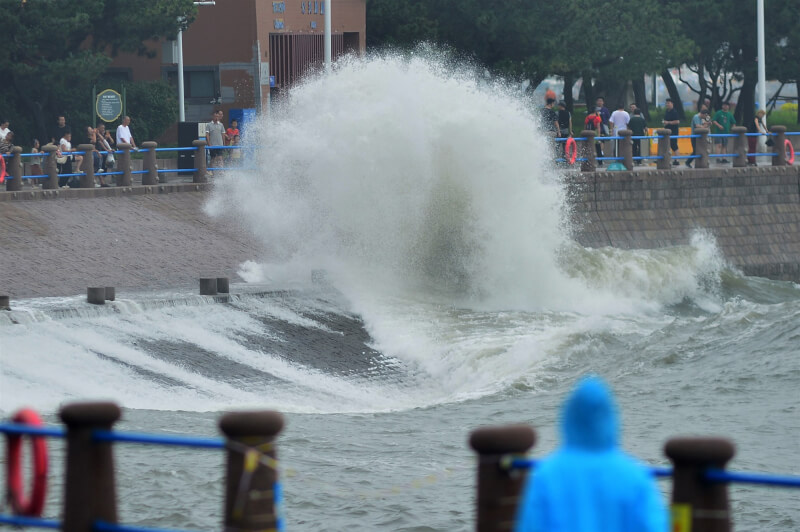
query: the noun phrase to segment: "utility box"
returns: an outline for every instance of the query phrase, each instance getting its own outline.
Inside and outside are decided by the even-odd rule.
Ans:
[[[180,122],[178,125],[178,144],[180,148],[189,147],[193,147],[192,142],[198,139],[198,122]],[[196,151],[178,151],[178,169],[191,169],[195,168],[194,157]]]

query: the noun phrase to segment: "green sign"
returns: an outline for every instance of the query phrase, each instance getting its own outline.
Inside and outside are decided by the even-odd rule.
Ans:
[[[106,89],[99,93],[96,100],[96,112],[98,117],[105,122],[112,122],[119,118],[122,113],[122,99],[120,94],[111,89]]]

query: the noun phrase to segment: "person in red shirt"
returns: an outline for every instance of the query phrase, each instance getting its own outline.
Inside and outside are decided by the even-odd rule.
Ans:
[[[230,123],[230,127],[226,131],[226,145],[231,145],[235,137],[240,135],[240,132],[238,128],[238,122],[236,119],[232,119]]]
[[[603,121],[600,114],[601,108],[597,107],[585,118],[585,129],[595,131],[599,133],[601,130]],[[602,144],[596,140],[595,143],[595,148],[597,157],[603,157]],[[597,164],[599,166],[603,166],[603,161],[598,159]]]

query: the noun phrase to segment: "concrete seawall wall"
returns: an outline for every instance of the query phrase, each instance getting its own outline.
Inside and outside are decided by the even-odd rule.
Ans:
[[[171,288],[196,290],[198,277],[228,276],[235,282],[238,265],[247,260],[262,261],[270,254],[258,237],[235,225],[208,218],[202,207],[212,185],[174,184],[145,187],[43,190],[39,189],[16,193],[0,192],[0,294],[14,298],[84,294],[87,286],[116,286],[120,291]],[[694,170],[577,173],[566,176],[577,241],[588,247],[653,248],[687,244],[694,230],[705,229],[714,235],[727,260],[747,274],[800,282],[800,166]]]
[[[746,274],[785,280],[800,281],[800,167],[716,168],[701,170],[684,169],[668,171],[628,172],[599,172],[570,175],[567,180],[577,239],[581,244],[590,247],[610,246],[629,249],[640,248],[647,249],[687,244],[694,230],[705,229],[714,235],[726,259]]]

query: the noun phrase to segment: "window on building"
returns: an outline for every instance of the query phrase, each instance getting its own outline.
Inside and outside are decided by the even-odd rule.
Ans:
[[[218,83],[218,74],[217,70],[213,68],[193,67],[186,67],[184,70],[184,99],[203,100],[207,102],[217,97],[219,92]],[[177,69],[168,67],[165,71],[166,78],[169,84],[177,89]]]

